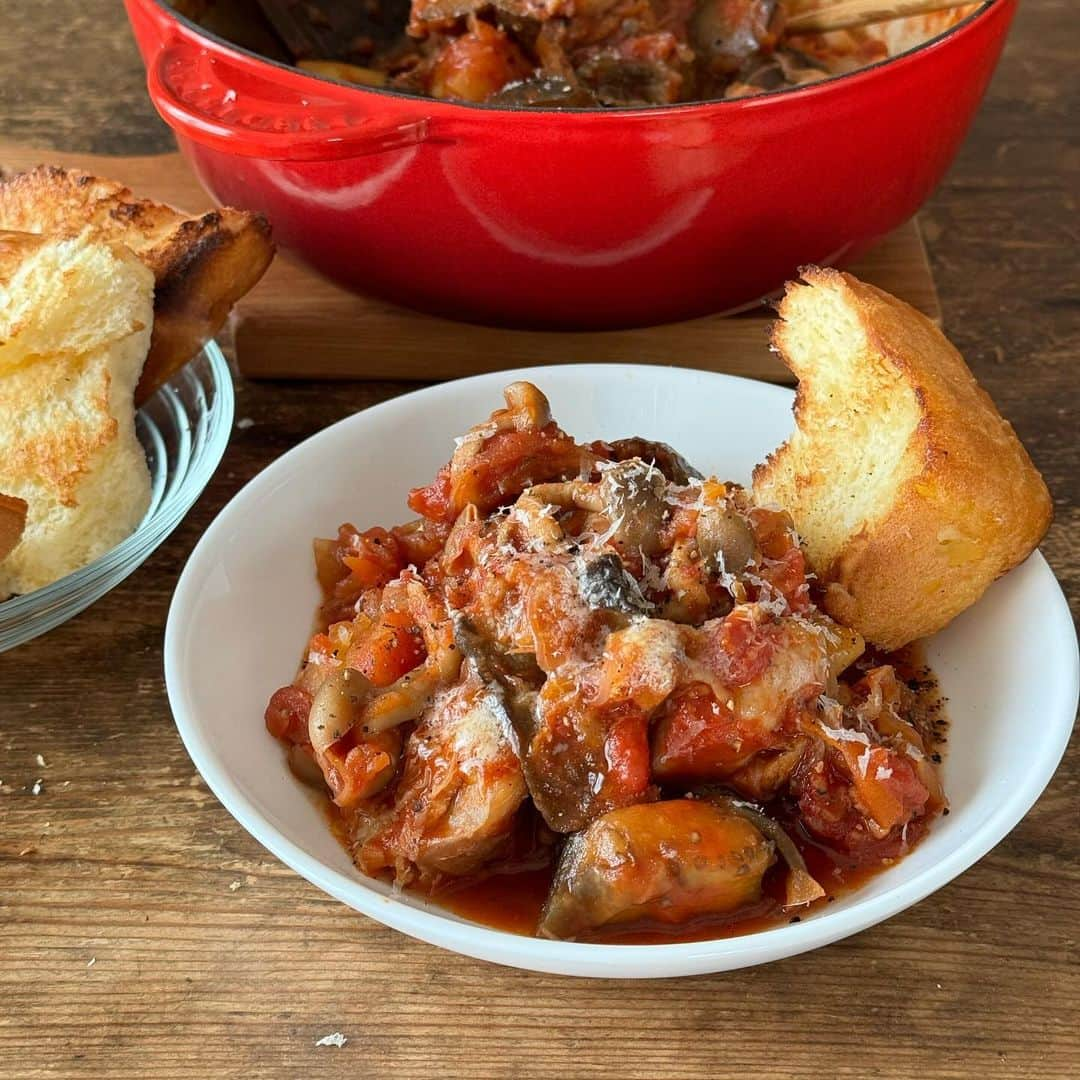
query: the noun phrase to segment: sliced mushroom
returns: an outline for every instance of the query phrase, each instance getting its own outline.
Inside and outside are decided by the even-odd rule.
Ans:
[[[313,750],[317,753],[323,753],[335,742],[344,736],[358,721],[363,704],[373,691],[372,685],[360,672],[353,669],[340,667],[329,673],[314,696],[308,720],[308,733]]]
[[[550,504],[587,510],[597,518],[586,523],[586,531],[596,531],[602,541],[610,543],[629,554],[654,555],[660,548],[659,531],[670,509],[665,499],[667,480],[659,469],[636,457],[605,466],[601,463],[603,471],[599,482],[571,481],[536,485],[528,490],[531,496]]]
[[[754,559],[757,550],[754,535],[747,521],[733,506],[722,504],[704,506],[698,515],[696,538],[699,552],[707,567],[738,574]]]

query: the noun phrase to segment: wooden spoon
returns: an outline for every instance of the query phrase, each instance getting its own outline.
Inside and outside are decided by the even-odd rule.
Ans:
[[[789,35],[824,32],[865,26],[910,16],[954,9],[971,5],[974,0],[839,0],[824,7],[802,11],[797,11],[787,16],[784,26],[785,33]]]

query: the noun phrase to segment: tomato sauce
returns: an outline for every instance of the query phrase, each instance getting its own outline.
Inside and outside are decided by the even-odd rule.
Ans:
[[[781,859],[765,874],[762,898],[753,905],[720,915],[704,917],[677,925],[641,923],[604,929],[581,939],[598,943],[646,945],[701,941],[739,936],[796,922],[859,888],[896,861],[864,866],[811,842],[796,829],[789,830],[806,861],[810,873],[827,890],[824,899],[796,911],[784,912],[786,868]],[[556,871],[553,863],[543,867],[508,873],[496,873],[485,877],[450,884],[425,897],[457,915],[497,930],[533,936]]]
[[[855,891],[899,861],[901,856],[865,865],[812,839],[796,822],[792,810],[779,799],[766,806],[764,811],[784,825],[806,861],[808,870],[827,892],[821,900],[795,911],[784,911],[786,868],[781,858],[765,874],[761,899],[749,907],[676,925],[640,923],[603,929],[579,940],[608,944],[654,945],[730,938],[798,922]],[[556,850],[534,846],[531,851],[519,851],[505,867],[482,875],[457,880],[445,878],[436,889],[413,891],[456,915],[494,929],[533,937],[555,874]],[[892,654],[872,654],[859,665],[890,663],[915,694],[914,713],[920,727],[930,732],[936,761],[940,761],[947,734],[947,721],[937,681],[926,664],[920,645]],[[328,815],[338,839],[347,846],[342,820],[333,804],[328,802]],[[928,823],[920,821],[908,838],[908,851],[920,841]]]

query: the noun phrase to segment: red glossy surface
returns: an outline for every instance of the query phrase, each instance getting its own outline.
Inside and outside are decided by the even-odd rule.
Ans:
[[[650,324],[732,309],[773,292],[805,262],[842,264],[912,215],[939,182],[967,130],[1001,51],[1017,0],[997,0],[939,40],[896,60],[795,92],[670,108],[555,113],[469,106],[333,83],[266,61],[202,35],[155,0],[125,0],[146,68],[151,95],[207,189],[221,202],[266,212],[278,238],[326,275],[355,290],[456,318],[534,326],[604,328]]]

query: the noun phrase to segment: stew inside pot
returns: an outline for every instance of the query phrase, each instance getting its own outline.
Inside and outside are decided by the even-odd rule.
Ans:
[[[177,0],[173,7],[207,29],[269,58],[297,65],[315,74],[361,85],[465,102],[552,108],[661,105],[747,96],[818,81],[882,60],[937,35],[979,6],[909,18],[865,29],[795,36],[784,34],[787,9],[820,6],[818,0],[804,0],[796,5],[778,0],[359,0],[304,2],[293,0]]]

